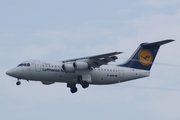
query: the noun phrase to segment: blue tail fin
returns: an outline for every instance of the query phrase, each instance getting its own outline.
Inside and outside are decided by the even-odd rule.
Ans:
[[[130,59],[125,62],[124,64],[118,65],[119,66],[134,68],[139,69],[146,70],[150,70],[157,54],[159,49],[161,45],[174,41],[175,40],[163,40],[165,41],[160,41],[152,43],[144,43],[140,44],[140,45],[134,53],[130,58]]]

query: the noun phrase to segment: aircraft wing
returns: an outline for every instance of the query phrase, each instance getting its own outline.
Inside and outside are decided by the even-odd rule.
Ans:
[[[114,56],[122,53],[124,52],[112,52],[110,53],[109,53],[97,55],[85,57],[73,59],[63,61],[63,63],[72,62],[78,61],[82,62],[86,62],[87,63],[93,67],[98,67],[102,65],[108,64],[109,62],[114,61],[119,58],[116,56]]]

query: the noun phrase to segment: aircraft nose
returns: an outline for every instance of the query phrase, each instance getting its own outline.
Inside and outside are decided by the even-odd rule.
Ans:
[[[5,73],[8,74],[6,75],[13,76],[14,73],[13,70],[9,70]]]
[[[13,68],[15,69],[12,69],[6,72],[6,74],[12,77],[19,78],[19,80],[22,76],[22,69],[17,68]]]

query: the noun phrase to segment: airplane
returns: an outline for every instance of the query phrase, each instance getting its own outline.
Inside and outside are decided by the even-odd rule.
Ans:
[[[123,52],[114,52],[103,54],[92,56],[73,59],[61,61],[51,61],[35,60],[31,60],[25,61],[21,63],[16,67],[6,72],[7,75],[17,78],[16,84],[19,85],[21,84],[20,80],[35,81],[39,81],[45,85],[49,85],[58,82],[66,83],[68,88],[70,88],[70,93],[76,93],[78,90],[76,86],[78,83],[84,88],[88,88],[90,84],[95,85],[105,85],[119,83],[128,81],[140,78],[149,77],[150,75],[150,71],[156,56],[161,45],[163,45],[173,41],[175,41],[170,39],[160,41],[151,43],[141,43],[134,53],[125,63],[116,65],[108,65],[108,63],[116,60],[119,58],[115,55],[121,54]]]

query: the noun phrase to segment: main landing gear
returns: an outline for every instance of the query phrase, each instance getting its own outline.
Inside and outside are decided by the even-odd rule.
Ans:
[[[88,88],[89,87],[89,83],[87,81],[83,81],[82,78],[82,76],[80,75],[78,75],[77,79],[77,83],[74,84],[71,84],[67,83],[67,87],[69,87],[71,92],[72,93],[76,93],[78,90],[76,86],[76,84],[79,83],[77,84],[81,84],[82,88]]]
[[[78,90],[76,86],[77,85],[73,85],[70,89],[71,93],[76,93]]]
[[[82,78],[82,76],[80,75],[78,75],[78,83],[81,84],[82,87],[84,88],[88,88],[89,87],[89,83],[87,81],[83,81]]]
[[[18,87],[21,83],[18,78],[18,82],[17,80],[16,84]]]

